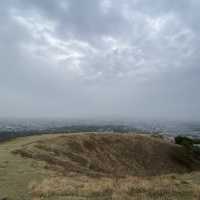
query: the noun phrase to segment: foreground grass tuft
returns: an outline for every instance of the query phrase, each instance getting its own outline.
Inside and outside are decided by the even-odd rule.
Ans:
[[[51,197],[66,197],[76,199],[109,199],[122,200],[137,199],[144,200],[148,199],[163,200],[167,199],[180,200],[186,200],[191,199],[198,200],[200,196],[200,187],[198,183],[191,182],[190,176],[182,175],[175,175],[171,176],[165,176],[144,178],[140,177],[113,178],[102,178],[98,179],[89,177],[57,177],[46,179],[42,182],[39,185],[35,183],[30,186],[34,199],[48,199]],[[200,174],[196,173],[195,176],[200,176]],[[188,183],[182,181],[184,180]]]

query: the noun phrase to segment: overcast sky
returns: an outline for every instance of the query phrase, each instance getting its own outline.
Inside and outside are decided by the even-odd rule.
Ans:
[[[107,117],[111,119],[118,118],[159,118],[200,120],[200,114],[200,4],[200,0],[1,0],[0,5],[0,117],[28,117],[99,118]]]

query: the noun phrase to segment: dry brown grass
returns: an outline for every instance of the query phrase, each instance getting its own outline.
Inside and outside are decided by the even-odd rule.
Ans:
[[[5,156],[1,156],[2,161],[9,158],[8,166],[1,171],[0,178],[1,185],[6,183],[6,187],[0,187],[1,193],[2,191],[9,197],[10,193],[16,190],[10,199],[55,200],[156,200],[200,200],[200,172],[185,173],[198,167],[184,149],[179,146],[168,143],[158,138],[153,138],[145,135],[115,134],[87,134],[55,136],[49,135],[31,138],[22,138],[2,147]],[[8,153],[12,150],[15,154]],[[5,183],[6,178],[9,180]],[[27,163],[35,163],[30,165]],[[28,184],[28,192],[26,187]],[[14,187],[19,184],[19,187]]]
[[[73,135],[60,136],[36,142],[23,147],[14,152],[22,155],[23,157],[27,157],[47,162],[47,167],[58,171],[65,175],[69,176],[71,174],[77,173],[82,175],[97,176],[106,176],[104,177],[113,176],[123,177],[128,175],[135,176],[146,176],[159,175],[171,173],[186,173],[200,166],[195,166],[195,164],[187,154],[184,148],[177,145],[171,144],[158,138],[155,138],[144,135],[124,134],[75,134]]]
[[[101,199],[124,200],[178,200],[189,200],[187,199],[199,200],[200,194],[200,186],[187,180],[187,178],[183,176],[179,175],[172,175],[174,176],[169,176],[151,177],[147,178],[143,177],[131,177],[131,176],[124,178],[93,178],[84,176],[68,177],[52,177],[44,180],[41,184],[33,183],[29,186],[32,193],[34,199],[48,199],[52,198],[59,199],[59,197],[63,197],[63,199]],[[187,181],[183,182],[183,177]]]

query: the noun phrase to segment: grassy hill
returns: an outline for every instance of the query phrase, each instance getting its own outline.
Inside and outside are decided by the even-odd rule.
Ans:
[[[184,148],[178,145],[169,143],[161,139],[152,137],[147,135],[123,134],[93,134],[48,135],[20,138],[0,144],[0,199],[5,196],[8,200],[17,199],[27,199],[38,200],[42,199],[49,200],[58,199],[62,200],[66,199],[83,200],[89,199],[93,200],[102,199],[113,199],[120,200],[139,199],[143,200],[150,199],[200,199],[200,174],[198,171],[200,168],[199,162],[193,158],[191,154]]]
[[[145,135],[123,134],[78,134],[74,135],[59,136],[55,138],[51,138],[46,140],[37,141],[36,143],[29,144],[14,152],[26,157],[44,161],[48,164],[49,168],[55,168],[64,174],[67,175],[71,173],[79,173],[84,175],[99,176],[125,176],[130,175],[139,176],[160,175],[170,173],[181,173],[188,172],[198,167],[198,164],[193,161],[192,160],[184,149],[180,146],[168,143],[163,140],[158,139]]]

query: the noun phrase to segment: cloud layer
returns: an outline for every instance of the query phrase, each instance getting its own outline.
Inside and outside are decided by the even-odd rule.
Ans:
[[[1,24],[0,31],[0,117],[51,117],[82,118],[98,117],[117,118],[152,118],[187,119],[198,120],[200,116],[200,95],[199,91],[200,79],[200,41],[199,36],[200,32],[199,17],[200,2],[196,0],[169,1],[159,0],[120,0],[116,1],[112,0],[43,0],[2,0],[0,8],[0,20]]]

